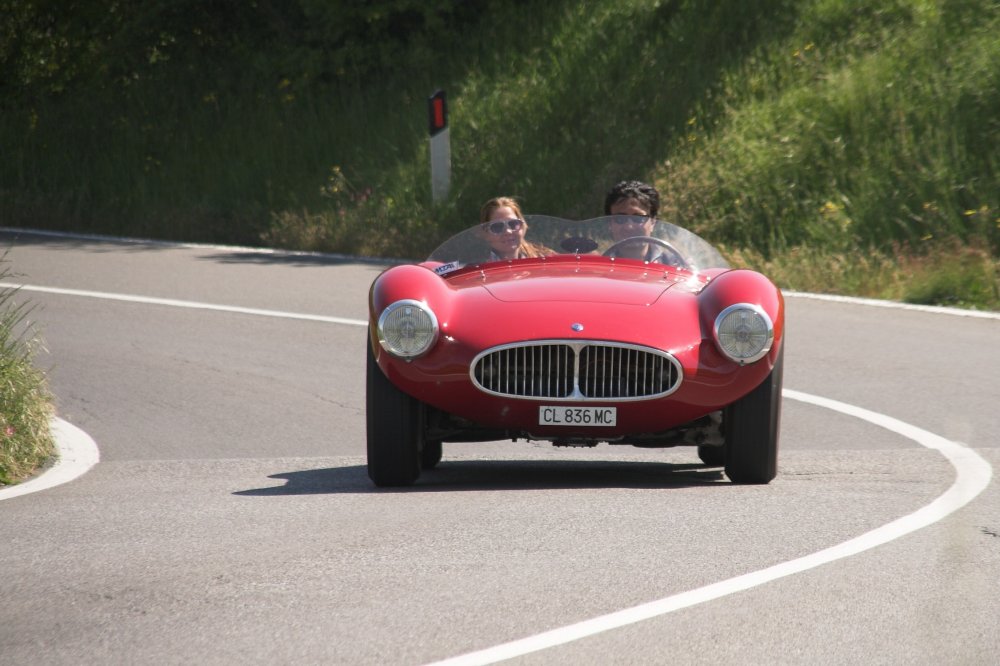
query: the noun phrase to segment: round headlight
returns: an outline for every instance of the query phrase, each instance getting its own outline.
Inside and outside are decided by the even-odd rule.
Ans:
[[[438,322],[433,312],[422,303],[414,300],[402,300],[391,304],[383,312],[378,321],[378,335],[383,348],[393,355],[404,358],[413,358],[424,354],[436,341],[438,333]]]
[[[755,305],[743,303],[730,306],[723,310],[715,320],[714,329],[715,340],[719,348],[727,357],[741,365],[759,360],[766,355],[772,346],[774,335],[772,320],[763,309]]]

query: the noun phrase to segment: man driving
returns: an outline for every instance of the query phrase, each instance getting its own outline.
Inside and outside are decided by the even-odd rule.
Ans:
[[[620,182],[613,186],[606,196],[604,206],[604,214],[615,216],[609,223],[609,229],[615,244],[630,238],[652,236],[659,208],[660,196],[656,188],[649,184],[634,180]],[[665,263],[669,263],[659,247],[642,241],[636,241],[631,243],[624,243],[615,249],[615,255],[620,257]]]

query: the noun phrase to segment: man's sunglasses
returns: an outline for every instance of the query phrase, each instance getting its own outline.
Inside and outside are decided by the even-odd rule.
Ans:
[[[500,220],[483,225],[490,233],[498,235],[503,233],[507,230],[516,231],[522,228],[523,220],[514,218],[516,219]]]
[[[647,216],[642,216],[634,215],[632,216],[617,216],[612,219],[613,223],[621,225],[628,224],[643,224],[650,218]]]

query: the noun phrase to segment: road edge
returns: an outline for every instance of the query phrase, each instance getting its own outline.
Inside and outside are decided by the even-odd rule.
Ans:
[[[0,501],[44,490],[67,483],[83,475],[100,461],[100,452],[96,442],[84,431],[59,417],[53,417],[50,424],[56,448],[56,457],[55,464],[48,468],[39,475],[25,482],[0,490]]]
[[[789,290],[782,290],[782,294],[788,297],[847,304],[896,309],[972,318],[1000,320],[1000,311],[966,309],[942,306],[914,304],[896,301],[829,294],[822,294]]]
[[[688,608],[744,591],[876,548],[940,521],[966,506],[991,484],[993,473],[992,466],[969,446],[945,438],[889,416],[849,404],[785,388],[782,397],[839,412],[905,437],[944,456],[955,470],[955,480],[945,492],[917,510],[847,540],[812,553],[687,591],[552,629],[533,635],[430,663],[425,666],[483,666],[539,652]]]

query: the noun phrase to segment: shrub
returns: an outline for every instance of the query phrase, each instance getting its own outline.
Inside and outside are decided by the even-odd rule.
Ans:
[[[54,446],[49,424],[52,413],[51,399],[44,374],[33,365],[34,353],[40,345],[39,338],[26,319],[31,309],[26,303],[13,301],[17,289],[0,289],[0,395],[0,485],[12,484],[22,480],[53,456]],[[0,283],[11,275],[5,264],[7,258],[5,253],[0,259]]]

